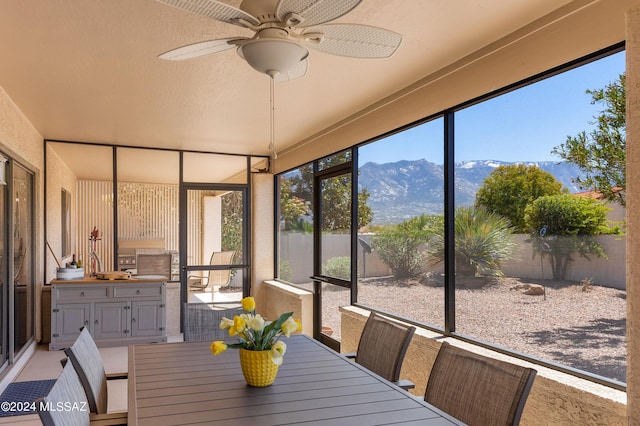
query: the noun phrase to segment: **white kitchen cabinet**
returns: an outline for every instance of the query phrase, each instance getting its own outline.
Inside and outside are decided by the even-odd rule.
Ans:
[[[98,346],[122,346],[139,343],[166,342],[166,283],[161,281],[127,280],[106,280],[85,279],[81,280],[56,280],[51,283],[51,341],[49,346],[51,350],[63,349],[70,346],[78,336],[82,327],[87,327]]]

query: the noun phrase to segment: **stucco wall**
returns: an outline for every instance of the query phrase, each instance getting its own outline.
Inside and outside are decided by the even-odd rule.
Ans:
[[[626,86],[627,90],[626,101],[626,128],[627,132],[626,149],[626,168],[628,172],[626,176],[627,206],[627,244],[626,248],[627,288],[627,364],[628,420],[630,425],[640,425],[640,340],[639,336],[640,316],[640,218],[638,214],[640,210],[640,147],[640,2],[636,2],[636,7],[630,10],[627,15],[626,27],[627,33],[627,65]]]
[[[607,256],[606,258],[591,255],[587,258],[574,253],[567,267],[566,280],[579,282],[585,279],[591,279],[593,284],[616,288],[624,290],[626,286],[625,256],[626,256],[625,236],[617,235],[600,235],[595,237]],[[287,281],[295,283],[307,283],[311,274],[311,261],[313,257],[313,234],[285,233],[280,236],[280,259],[288,259],[291,269],[291,277]],[[542,262],[539,255],[534,256],[532,243],[526,241],[531,237],[523,234],[512,235],[516,244],[514,259],[504,263],[502,269],[505,276],[538,279],[552,279],[552,271],[548,258]],[[358,277],[378,277],[391,275],[391,270],[380,258],[376,252],[366,254],[366,270],[363,270],[363,256],[362,247],[358,245]],[[323,237],[322,259],[349,255],[350,235],[329,235]],[[425,269],[441,273],[442,264],[430,267],[425,264]],[[371,240],[376,236],[368,235],[366,239]]]
[[[424,395],[429,374],[442,340],[485,355],[534,368],[538,372],[521,420],[521,426],[584,425],[627,425],[625,418],[626,402],[626,394],[622,392],[565,374],[453,339],[425,330],[418,329],[411,342],[404,360],[400,378],[410,380],[417,386],[411,392],[416,395]],[[368,315],[368,311],[353,307],[341,308],[342,330],[341,353],[356,352],[360,336]]]
[[[592,279],[593,284],[626,290],[626,272],[625,263],[626,251],[625,236],[613,235],[600,235],[595,238],[606,254],[607,258],[591,255],[587,258],[581,257],[576,253],[572,253],[572,260],[567,267],[566,280],[579,282],[585,279]],[[541,260],[539,255],[534,256],[532,243],[524,242],[531,237],[519,234],[514,236],[516,243],[516,259],[505,262],[502,268],[503,273],[507,276],[515,277],[553,279],[551,265],[548,259]]]
[[[273,236],[274,208],[274,192],[273,175],[266,173],[253,173],[251,177],[251,237],[250,250],[251,260],[251,291],[259,307],[265,305],[261,289],[263,281],[274,278],[274,240]]]
[[[292,276],[284,279],[289,282],[301,284],[309,282],[309,278],[312,274],[313,248],[313,235],[296,232],[284,232],[279,235],[279,257],[288,261]],[[391,269],[382,261],[377,253],[363,253],[363,248],[359,243],[358,248],[358,277],[367,277],[386,276],[391,275]],[[322,248],[322,258],[325,262],[334,257],[350,256],[350,235],[338,234],[334,235],[323,235]],[[358,236],[369,244],[374,236],[372,234]]]
[[[256,307],[256,311],[269,320],[276,320],[282,313],[293,312],[293,317],[302,321],[303,328],[302,333],[313,336],[313,295],[311,292],[295,288],[288,285],[273,281],[264,281],[260,287],[260,300],[264,302]]]
[[[61,188],[69,191],[71,198],[71,212],[75,212],[75,204],[77,200],[76,193],[76,177],[66,164],[64,163],[50,146],[47,146],[47,196],[46,200],[47,218],[47,231],[46,242],[48,242],[59,261],[62,265],[65,260],[62,253],[61,216]],[[47,268],[45,272],[46,282],[50,282],[56,275],[56,270],[57,264],[50,250],[46,250],[46,262]],[[76,228],[75,223],[76,215],[71,213],[71,253],[77,253],[75,245],[76,240],[75,236]],[[86,262],[88,259],[82,259]]]

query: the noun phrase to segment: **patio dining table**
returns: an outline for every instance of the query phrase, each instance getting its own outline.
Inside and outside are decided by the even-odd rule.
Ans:
[[[295,335],[285,341],[288,348],[276,379],[271,386],[260,388],[247,386],[242,374],[237,350],[231,349],[215,357],[210,353],[209,342],[188,342],[129,345],[128,425],[170,425],[199,424],[232,426],[237,425],[283,425],[294,424],[317,425],[380,425],[391,424],[414,425],[453,425],[462,423],[309,337],[304,335]]]

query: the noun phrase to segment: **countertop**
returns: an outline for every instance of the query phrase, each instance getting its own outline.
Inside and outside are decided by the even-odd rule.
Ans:
[[[98,279],[94,277],[85,276],[84,278],[80,279],[61,280],[57,279],[51,280],[51,285],[69,285],[86,284],[102,284],[125,283],[133,283],[150,282],[167,281],[168,279],[167,277],[159,275],[146,275],[144,276],[134,277],[127,279]]]

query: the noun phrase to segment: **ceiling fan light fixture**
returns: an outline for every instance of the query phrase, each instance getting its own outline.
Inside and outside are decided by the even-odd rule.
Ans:
[[[300,62],[306,59],[310,52],[301,45],[293,41],[284,39],[255,39],[238,46],[237,51],[240,57],[246,60],[253,69],[273,77],[278,74],[291,70]]]

